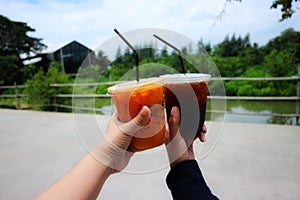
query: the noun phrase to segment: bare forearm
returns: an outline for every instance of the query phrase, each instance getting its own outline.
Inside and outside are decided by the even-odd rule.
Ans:
[[[57,200],[62,199],[66,200],[70,199],[74,200],[79,199],[96,199],[105,181],[109,177],[111,170],[107,166],[103,165],[89,154],[88,154],[72,169],[64,176],[48,189],[35,199],[53,199]]]

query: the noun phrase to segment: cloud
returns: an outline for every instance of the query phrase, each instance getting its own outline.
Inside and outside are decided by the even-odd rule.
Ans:
[[[45,39],[43,40],[50,48],[66,41],[77,40],[90,48],[94,48],[106,40],[115,35],[112,29],[117,28],[121,31],[127,31],[144,28],[160,28],[173,30],[185,35],[196,41],[202,39],[213,44],[220,42],[228,35],[235,33],[243,36],[248,33],[250,33],[251,42],[257,42],[262,45],[266,43],[271,38],[276,36],[286,28],[293,27],[298,31],[300,28],[300,24],[295,21],[299,18],[299,11],[293,17],[293,18],[281,23],[278,21],[280,18],[280,10],[270,10],[270,1],[243,0],[241,3],[233,1],[227,4],[226,12],[222,19],[215,21],[218,15],[222,10],[226,0],[212,0],[208,1],[194,0],[185,1],[179,0],[174,0],[170,1],[164,0],[153,1],[145,0],[129,0],[125,1],[109,0],[93,0],[61,1],[55,0],[51,1],[45,0],[0,0],[0,12],[11,19],[26,22],[32,27],[36,29],[36,32],[31,34],[32,36]]]

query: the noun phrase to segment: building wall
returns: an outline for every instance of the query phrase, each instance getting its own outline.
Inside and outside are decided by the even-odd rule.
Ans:
[[[91,51],[90,49],[86,47],[75,41],[74,41],[54,52],[53,55],[54,60],[62,64],[62,67],[65,72],[71,74],[77,73],[78,70],[82,63]]]

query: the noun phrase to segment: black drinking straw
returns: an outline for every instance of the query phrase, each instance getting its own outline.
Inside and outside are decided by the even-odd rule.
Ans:
[[[179,57],[182,70],[182,74],[183,72],[185,75],[186,71],[184,65],[184,64],[181,51],[173,45],[161,38],[155,34],[153,34],[153,36],[164,43],[172,48],[178,52],[178,55]]]
[[[130,49],[134,52],[135,56],[136,72],[136,79],[138,83],[139,81],[139,58],[138,53],[134,47],[129,43],[117,29],[114,29],[114,30],[124,42],[128,45]]]

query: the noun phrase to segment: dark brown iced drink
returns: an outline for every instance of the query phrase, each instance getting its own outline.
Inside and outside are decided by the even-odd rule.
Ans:
[[[211,76],[207,74],[185,73],[187,74],[176,74],[164,75],[160,77],[164,79],[164,91],[165,105],[167,114],[167,118],[169,119],[171,110],[173,106],[177,106],[179,108],[181,116],[180,121],[180,133],[184,136],[185,140],[189,143],[201,132],[205,119],[206,107],[206,103],[208,91],[208,82]]]

